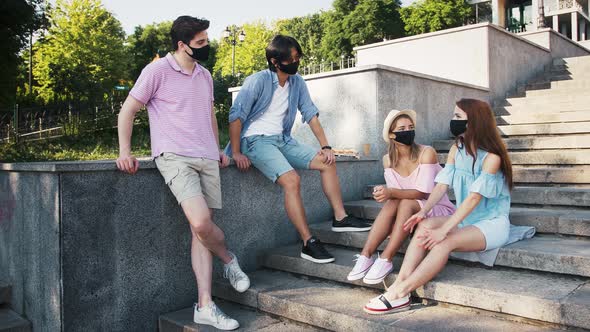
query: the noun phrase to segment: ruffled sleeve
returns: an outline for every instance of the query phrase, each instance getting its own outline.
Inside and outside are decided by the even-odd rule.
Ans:
[[[420,168],[417,175],[416,184],[416,190],[417,190],[423,193],[431,193],[435,185],[435,178],[436,176],[442,168],[439,164],[420,164]]]
[[[455,165],[453,164],[446,164],[444,168],[438,173],[434,181],[434,182],[444,184],[451,186],[452,186],[455,172]]]
[[[495,198],[504,195],[509,194],[506,184],[505,178],[503,174],[499,172],[495,174],[491,174],[486,172],[482,172],[477,178],[471,185],[468,191],[478,193],[487,198]]]
[[[390,188],[401,189],[401,186],[396,178],[392,172],[392,169],[390,168],[386,168],[384,171],[384,176],[386,183],[387,187]]]

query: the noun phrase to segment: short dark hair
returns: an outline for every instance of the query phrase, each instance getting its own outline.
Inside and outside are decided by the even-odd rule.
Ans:
[[[269,44],[266,49],[266,57],[268,64],[270,70],[276,72],[276,68],[271,59],[273,58],[280,62],[288,60],[291,58],[291,49],[295,48],[298,53],[300,57],[303,56],[303,53],[300,45],[295,38],[288,36],[280,35],[276,35]]]
[[[178,48],[178,42],[181,41],[187,44],[193,39],[196,34],[203,31],[208,29],[210,23],[207,19],[202,19],[190,16],[179,16],[173,23],[170,32],[172,43],[173,50],[176,51]]]

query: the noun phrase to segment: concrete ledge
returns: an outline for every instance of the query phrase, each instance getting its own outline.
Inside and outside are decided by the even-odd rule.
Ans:
[[[406,75],[418,78],[421,78],[437,82],[463,87],[471,88],[487,92],[491,91],[489,88],[463,82],[426,74],[381,64],[373,64],[362,66],[332,71],[321,73],[313,74],[302,76],[307,81],[331,77],[346,75],[363,72],[379,70]],[[228,88],[229,93],[239,92],[241,90],[241,86],[237,87]]]
[[[79,161],[45,162],[17,163],[0,163],[0,171],[19,172],[47,172],[51,173],[70,172],[84,172],[107,171],[117,171],[115,160],[100,160],[96,161]],[[142,157],[138,159],[140,166],[140,170],[156,169],[157,168],[154,161],[148,157]],[[373,158],[364,158],[358,159],[351,157],[336,157],[337,162],[372,162],[378,160]],[[235,165],[232,159],[230,166]]]

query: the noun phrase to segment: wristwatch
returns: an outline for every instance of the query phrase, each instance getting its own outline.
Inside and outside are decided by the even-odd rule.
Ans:
[[[325,146],[324,146],[321,148],[322,150],[329,149],[331,150],[333,148],[331,146],[327,145]]]

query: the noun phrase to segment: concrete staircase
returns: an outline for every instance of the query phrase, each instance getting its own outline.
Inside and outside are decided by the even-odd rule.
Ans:
[[[5,284],[0,281],[0,332],[31,332],[32,328],[30,322],[24,319],[9,307],[11,296],[11,287]]]
[[[518,87],[516,92],[495,108],[500,131],[505,138],[513,162],[516,186],[512,193],[511,223],[536,227],[538,234],[532,239],[518,242],[501,249],[495,266],[491,268],[452,259],[444,270],[432,281],[415,292],[413,310],[395,314],[375,317],[362,313],[362,306],[371,298],[383,290],[383,285],[371,286],[345,280],[354,263],[353,257],[365,243],[367,233],[332,233],[329,223],[312,224],[312,232],[330,246],[328,250],[336,256],[336,263],[320,265],[299,258],[300,245],[276,248],[260,255],[261,270],[251,273],[252,288],[239,295],[226,283],[216,283],[215,292],[217,297],[251,307],[263,312],[324,329],[339,331],[499,331],[538,331],[568,329],[590,329],[590,92],[590,56],[570,59],[557,59],[542,75]],[[371,199],[372,186],[367,186],[363,200],[345,203],[348,212],[357,216],[374,220],[382,205]],[[435,141],[434,146],[440,153],[440,160],[443,164],[453,140]],[[395,271],[399,271],[403,250],[394,260]],[[393,273],[385,282],[389,285],[396,279]]]

